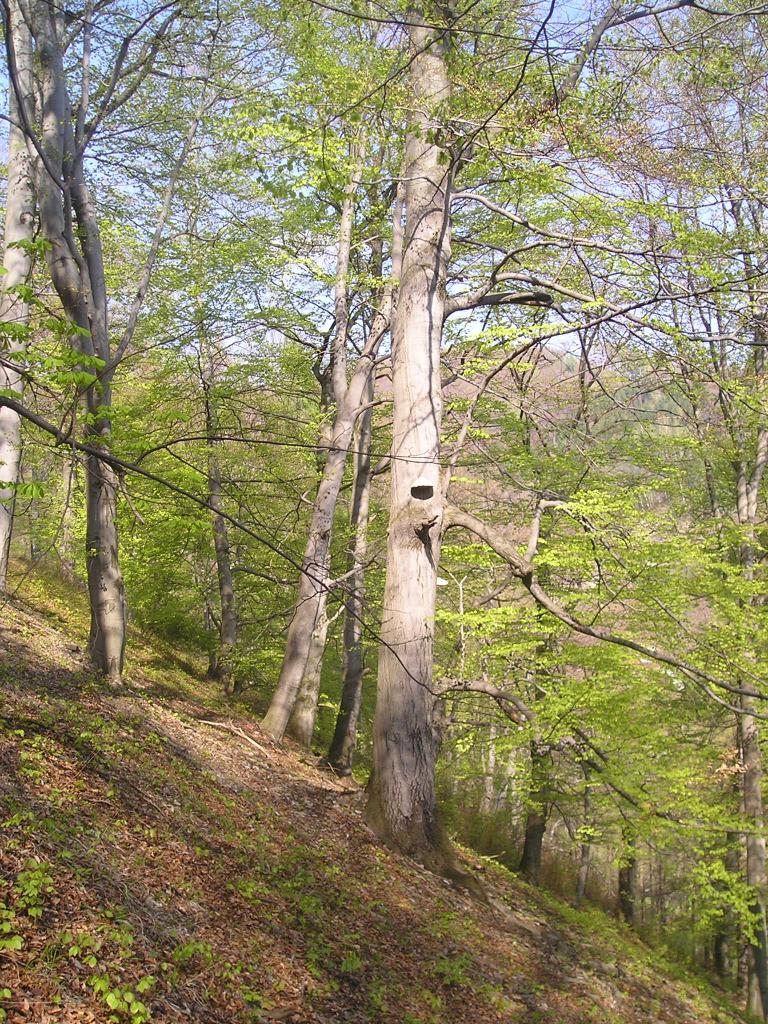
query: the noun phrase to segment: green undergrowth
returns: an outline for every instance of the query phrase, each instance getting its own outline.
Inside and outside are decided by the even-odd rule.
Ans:
[[[471,1020],[480,1024],[640,1024],[722,1024],[739,1019],[722,996],[594,909],[578,910],[525,885],[493,861],[465,855],[496,900],[510,908],[511,920],[376,844],[360,820],[359,795],[259,735],[243,708],[232,710],[203,678],[204,661],[144,635],[134,636],[128,693],[115,696],[91,675],[78,651],[88,624],[83,596],[41,577],[30,577],[2,617],[0,744],[0,979],[0,1020],[128,1022],[267,1022],[426,1024]],[[223,713],[255,739],[256,746],[202,722]],[[533,920],[541,932],[519,926]]]

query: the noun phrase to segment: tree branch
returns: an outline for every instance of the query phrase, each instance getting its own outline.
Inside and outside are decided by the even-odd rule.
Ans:
[[[514,575],[521,581],[538,605],[573,630],[583,635],[631,650],[657,662],[676,669],[705,691],[707,695],[730,711],[740,714],[753,714],[724,701],[710,690],[710,686],[741,696],[747,696],[763,700],[768,698],[760,692],[734,686],[676,657],[663,649],[654,648],[603,627],[590,625],[575,618],[559,602],[544,591],[536,579],[533,564],[518,553],[513,543],[508,540],[500,530],[484,522],[475,516],[454,506],[447,505],[444,512],[443,527],[444,531],[454,527],[460,527],[466,529],[481,539],[508,563]],[[754,716],[768,720],[768,715],[758,715]]]

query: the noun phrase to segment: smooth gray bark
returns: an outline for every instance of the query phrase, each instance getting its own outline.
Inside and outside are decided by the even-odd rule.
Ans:
[[[226,694],[237,687],[233,674],[233,654],[238,636],[236,605],[228,531],[226,522],[221,514],[222,504],[222,492],[220,468],[213,443],[209,443],[208,462],[208,491],[209,503],[212,510],[212,527],[217,569],[217,576],[220,604],[219,652],[216,662],[218,676],[222,681]]]
[[[209,667],[209,674],[214,675],[221,680],[226,694],[239,692],[238,684],[234,677],[233,657],[238,638],[238,622],[228,527],[222,512],[223,506],[222,480],[216,440],[217,424],[216,405],[214,395],[218,361],[214,347],[208,340],[202,327],[203,310],[201,308],[200,353],[200,372],[204,400],[207,446],[207,483],[216,565],[220,615],[218,624],[219,642],[215,658]]]
[[[585,900],[591,860],[592,844],[585,838],[580,845],[580,852],[575,901],[577,907],[581,906]],[[592,823],[589,769],[585,765],[584,770],[583,817],[583,827],[586,829],[590,828]]]
[[[445,305],[447,264],[450,256],[450,218],[451,160],[439,143],[438,109],[450,96],[445,37],[422,25],[419,11],[409,11],[411,126],[407,139],[404,171],[406,220],[401,280],[393,331],[393,427],[390,518],[387,553],[387,572],[383,603],[376,712],[373,733],[373,770],[368,786],[366,820],[383,841],[439,871],[455,871],[438,814],[435,789],[437,738],[433,723],[434,696],[432,690],[434,618],[443,503],[439,475],[440,430],[442,417],[440,351]]]
[[[0,376],[0,388],[21,396],[23,388],[20,363],[25,353],[29,320],[29,302],[16,290],[27,282],[33,264],[29,246],[33,239],[35,209],[32,161],[21,125],[20,103],[15,91],[19,88],[23,100],[34,110],[32,67],[32,42],[30,32],[16,4],[11,2],[8,9],[8,23],[16,56],[17,75],[16,88],[9,82],[9,100],[8,166],[3,259],[4,274],[0,286],[0,322],[2,326]],[[0,411],[0,592],[6,587],[14,509],[15,487],[18,481],[21,453],[20,418],[15,411],[3,407]]]
[[[287,729],[288,734],[297,742],[306,748],[310,747],[313,737],[321,684],[323,658],[326,645],[329,623],[326,607],[326,599],[322,597],[318,611],[314,629],[312,634],[307,661],[303,677],[292,712]]]
[[[309,528],[296,603],[287,634],[285,652],[277,687],[263,724],[264,728],[280,740],[286,731],[302,745],[309,746],[314,728],[327,626],[326,608],[330,567],[330,547],[333,523],[359,404],[373,366],[372,359],[361,358],[351,380],[347,380],[347,350],[349,327],[349,272],[355,208],[355,195],[362,151],[357,147],[350,177],[346,185],[341,210],[334,290],[335,329],[328,370],[322,379],[324,403],[335,407],[333,422],[320,438],[327,450]]]
[[[67,89],[62,46],[63,12],[40,0],[33,0],[29,7],[29,22],[36,47],[41,95],[42,121],[36,165],[36,182],[42,234],[49,244],[47,259],[53,285],[70,320],[79,330],[72,343],[84,356],[97,357],[109,364],[109,343],[103,255],[94,206],[83,175],[82,160],[75,150],[71,105]],[[120,680],[125,640],[125,603],[123,582],[119,567],[116,513],[117,477],[113,469],[92,454],[86,457],[86,554],[91,617],[89,652],[96,667],[115,683]],[[108,446],[111,430],[109,411],[111,404],[110,374],[105,374],[86,390],[86,403],[92,418],[87,430],[89,444]],[[65,191],[78,222],[76,238]],[[27,111],[26,123],[32,124],[31,111]]]
[[[294,612],[287,633],[285,652],[277,687],[262,723],[263,728],[277,739],[282,739],[287,729],[305,677],[307,688],[313,691],[317,680],[317,669],[309,670],[313,657],[317,658],[318,646],[313,649],[313,637],[324,616],[330,580],[330,549],[333,521],[343,481],[348,453],[352,445],[356,420],[361,410],[378,349],[389,323],[392,289],[386,288],[382,294],[380,308],[375,315],[368,339],[347,386],[345,371],[343,392],[335,394],[336,410],[328,444],[328,451],[312,512]],[[346,360],[346,335],[344,341],[344,357],[340,353],[341,341],[337,333],[334,362],[334,389],[342,386],[339,365]],[[340,237],[339,253],[351,240],[351,225],[344,221],[344,233]],[[297,738],[306,744],[308,727],[303,714],[297,729]],[[305,708],[311,707],[311,692],[301,702]],[[349,266],[341,257],[341,266]]]
[[[345,602],[343,673],[340,706],[328,757],[329,764],[341,775],[350,774],[357,737],[357,728],[361,706],[364,668],[363,635],[363,617],[365,598],[365,565],[367,554],[368,517],[370,504],[372,409],[368,408],[361,416],[358,427],[353,496],[350,518],[351,536],[349,591]],[[366,399],[370,403],[373,397],[373,378],[369,377]]]

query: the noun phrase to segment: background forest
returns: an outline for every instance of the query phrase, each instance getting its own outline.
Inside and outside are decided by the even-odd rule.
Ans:
[[[8,146],[0,336],[0,575],[6,611],[32,581],[90,604],[89,661],[115,699],[137,687],[134,638],[151,634],[206,662],[221,713],[259,719],[264,737],[310,749],[338,776],[366,784],[364,819],[381,841],[474,893],[480,886],[454,846],[466,846],[575,901],[615,912],[644,937],[717,978],[758,1019],[768,1019],[768,945],[762,727],[768,713],[766,465],[768,458],[768,10],[740,0],[584,3],[429,0],[292,0],[91,0],[66,10],[50,0],[4,0]]]

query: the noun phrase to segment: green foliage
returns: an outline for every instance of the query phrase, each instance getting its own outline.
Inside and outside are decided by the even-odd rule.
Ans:
[[[34,859],[29,859],[18,874],[14,883],[15,903],[16,908],[31,918],[36,919],[42,917],[46,897],[55,891],[53,876],[50,871],[50,865]]]

